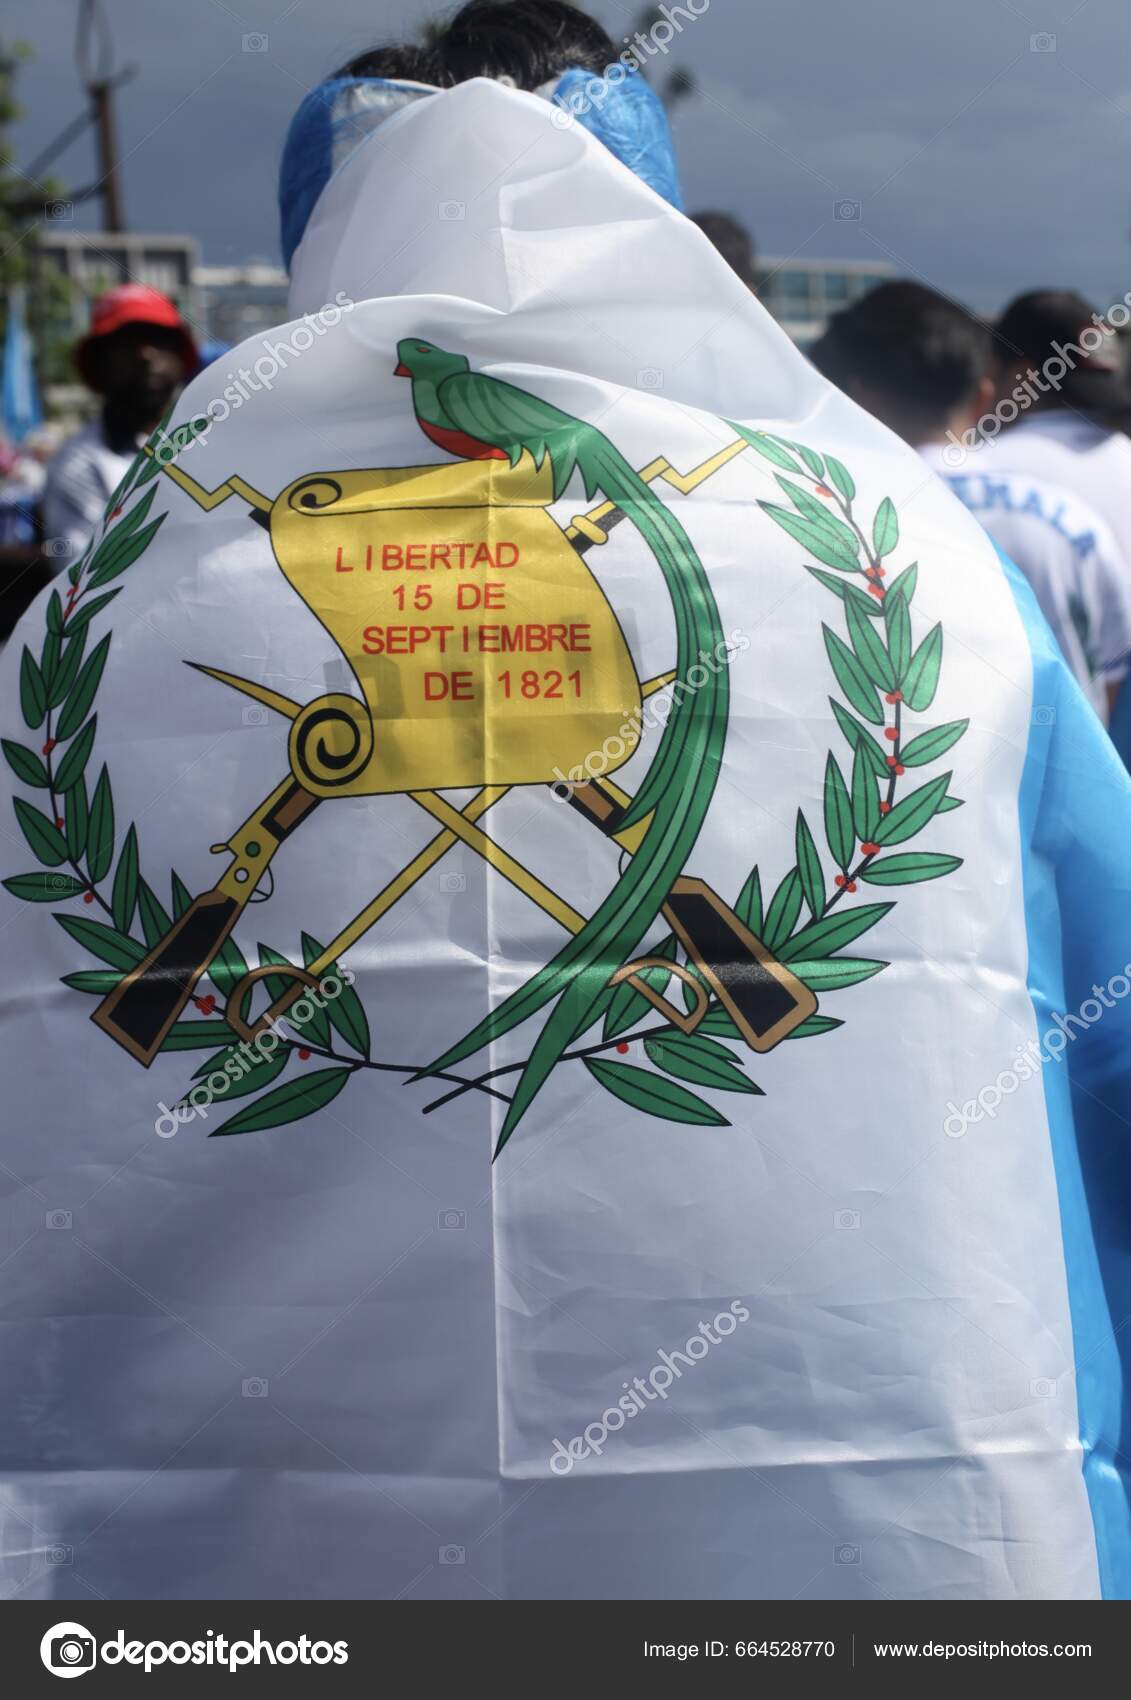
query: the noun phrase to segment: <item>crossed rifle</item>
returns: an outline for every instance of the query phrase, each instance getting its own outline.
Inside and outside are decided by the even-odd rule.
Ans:
[[[276,852],[325,799],[307,789],[292,771],[215,852],[233,857],[216,885],[199,895],[144,957],[99,1004],[91,1019],[145,1067],[151,1064],[270,867]],[[697,1030],[714,994],[749,1047],[758,1053],[770,1050],[816,1009],[816,998],[704,880],[683,874],[674,881],[660,912],[685,951],[690,967],[656,955],[641,956],[615,970],[610,985],[628,981],[669,1021],[687,1034]],[[459,810],[433,789],[405,793],[441,828],[305,968],[276,963],[249,970],[230,991],[224,1012],[227,1025],[247,1042],[276,1022],[457,843],[464,843],[569,933],[578,934],[587,919],[481,828],[481,818],[514,787],[487,784]],[[652,817],[623,827],[631,797],[608,778],[553,783],[548,788],[629,856],[638,849]],[[269,530],[273,502],[236,475],[209,492],[169,459],[161,470],[206,512],[234,494],[249,504],[252,518]],[[685,475],[660,456],[639,471],[646,483],[659,479],[687,494],[749,445],[738,438]],[[627,515],[608,500],[574,518],[563,534],[580,556],[607,542],[611,532]],[[208,666],[197,669],[249,696],[293,723],[308,709],[275,691]],[[648,981],[650,967],[677,976],[690,990],[691,1007],[680,1010]],[[256,981],[268,977],[289,982],[258,1018],[249,1021],[244,1012]],[[639,684],[645,699],[674,681],[670,672]]]

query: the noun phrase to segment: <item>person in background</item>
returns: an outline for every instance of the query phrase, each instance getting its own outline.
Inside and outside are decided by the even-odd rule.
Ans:
[[[75,348],[74,361],[84,384],[102,400],[98,416],[66,441],[48,466],[43,516],[47,552],[57,572],[79,556],[141,445],[165,415],[179,391],[201,366],[195,340],[173,302],[157,291],[141,284],[127,284],[108,291],[94,303],[89,331]]]
[[[1061,485],[1095,508],[1109,522],[1126,557],[1131,563],[1131,441],[1125,433],[1131,426],[1131,398],[1121,341],[1086,299],[1071,291],[1039,290],[1021,294],[1005,310],[994,332],[995,392],[991,406],[1005,427],[995,439],[976,450],[989,470],[1023,473]]]
[[[1108,522],[1096,509],[1066,489],[1024,472],[982,465],[983,450],[972,448],[956,471],[953,445],[990,406],[995,391],[990,331],[959,304],[914,281],[897,281],[880,285],[836,317],[811,353],[817,368],[917,450],[1025,574],[1069,664],[1100,717],[1106,721],[1131,653],[1131,569]]]
[[[691,219],[709,240],[739,278],[753,291],[757,286],[755,246],[753,238],[747,227],[727,213],[719,211],[704,211],[689,215]]]

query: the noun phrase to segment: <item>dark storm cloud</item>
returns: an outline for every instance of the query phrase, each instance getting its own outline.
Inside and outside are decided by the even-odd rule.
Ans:
[[[999,0],[954,0],[945,8],[906,5],[905,0],[794,0],[788,7],[749,0],[714,0],[675,37],[657,75],[678,64],[694,72],[702,92],[676,115],[676,132],[688,205],[722,205],[749,221],[764,252],[886,260],[988,308],[1031,283],[1072,283],[1106,302],[1130,286],[1131,12],[1118,0],[1062,0],[1054,6]],[[106,0],[121,55],[142,69],[119,103],[127,210],[135,228],[195,232],[211,261],[276,257],[275,166],[287,122],[303,91],[345,56],[370,42],[409,32],[432,9],[415,0],[190,0]],[[32,42],[38,58],[21,80],[28,115],[16,133],[26,160],[77,110],[78,90],[70,52],[75,0],[7,0],[4,31]],[[593,7],[617,40],[635,27],[641,7],[603,2]],[[85,142],[60,163],[72,183],[94,174]],[[837,201],[860,202],[859,221],[834,217]]]

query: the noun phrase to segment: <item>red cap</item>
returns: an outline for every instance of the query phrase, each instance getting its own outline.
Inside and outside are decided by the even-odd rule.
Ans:
[[[179,332],[186,369],[186,379],[195,375],[200,366],[200,356],[191,332],[172,301],[157,290],[141,284],[131,283],[111,289],[98,298],[93,305],[89,331],[76,347],[74,357],[80,375],[90,385],[88,362],[92,344],[98,339],[112,334],[124,326],[133,323],[155,325]]]

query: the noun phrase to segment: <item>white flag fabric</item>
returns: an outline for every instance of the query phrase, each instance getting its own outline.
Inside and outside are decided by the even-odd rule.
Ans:
[[[1129,1530],[1119,1450],[1118,1259],[1107,1261],[1093,1183],[1126,1111],[1129,783],[1026,599],[980,529],[918,458],[818,377],[690,224],[543,101],[480,81],[416,102],[377,130],[325,186],[293,263],[293,321],[198,376],[125,482],[84,560],[31,608],[3,660],[5,946],[4,1585],[24,1597],[611,1597],[1086,1598],[1125,1591]]]

